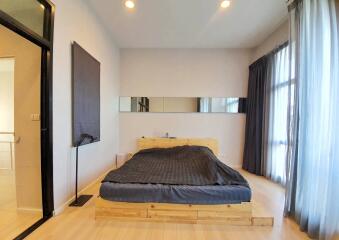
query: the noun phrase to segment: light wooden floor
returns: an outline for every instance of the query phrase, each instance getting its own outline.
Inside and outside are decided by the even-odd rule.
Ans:
[[[31,212],[18,212],[16,208],[15,178],[14,171],[1,170],[0,173],[0,239],[3,240],[8,239],[12,239],[18,235],[37,221],[43,216],[39,213]]]
[[[134,239],[141,240],[188,240],[192,239],[203,240],[239,240],[243,239],[248,240],[254,240],[259,239],[264,240],[271,239],[275,240],[284,239],[288,240],[301,239],[308,239],[304,233],[300,232],[297,225],[291,220],[283,218],[284,191],[283,188],[261,177],[259,177],[243,172],[242,173],[250,183],[253,190],[253,200],[256,212],[262,214],[268,214],[275,217],[275,222],[274,227],[239,227],[215,225],[198,225],[167,223],[147,223],[125,222],[117,222],[106,220],[94,220],[94,205],[92,201],[82,208],[68,208],[61,214],[53,218],[43,225],[27,238],[31,240],[36,239],[41,240],[45,239],[52,240],[100,239],[105,240],[130,240]],[[87,193],[98,194],[99,183],[95,185],[87,191]]]

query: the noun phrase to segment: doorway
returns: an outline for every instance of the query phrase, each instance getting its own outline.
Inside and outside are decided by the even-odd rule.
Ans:
[[[54,6],[48,0],[29,0],[25,1],[13,0],[0,1],[0,216],[0,239],[23,239],[52,216],[54,208],[53,197],[53,167],[52,120],[52,68],[53,26]]]
[[[1,41],[0,50],[0,135],[1,139],[0,146],[0,177],[1,181],[0,196],[0,214],[4,222],[0,228],[7,229],[9,236],[14,235],[14,237],[18,235],[43,217],[42,209],[41,178],[41,159],[40,154],[41,150],[40,131],[40,94],[41,48],[8,29],[0,25],[0,37]]]

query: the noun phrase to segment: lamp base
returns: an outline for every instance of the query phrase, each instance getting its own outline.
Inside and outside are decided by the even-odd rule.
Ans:
[[[77,200],[75,200],[68,206],[73,207],[81,207],[87,203],[85,202],[88,202],[93,195],[80,195]]]

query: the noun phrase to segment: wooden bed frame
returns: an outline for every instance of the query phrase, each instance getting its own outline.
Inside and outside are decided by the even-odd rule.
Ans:
[[[102,218],[107,219],[134,221],[168,222],[195,223],[219,224],[247,226],[273,226],[274,217],[259,217],[253,216],[252,203],[231,204],[209,205],[176,204],[158,203],[133,203],[108,201],[99,197],[95,199],[95,218],[98,219]],[[140,150],[148,148],[161,147],[163,148],[186,145],[191,145],[208,146],[217,156],[218,152],[218,145],[216,140],[212,139],[187,139],[149,138],[138,139],[138,149]]]
[[[168,148],[178,146],[182,146],[186,145],[193,146],[191,145],[204,146],[210,148],[215,155],[218,155],[219,153],[218,143],[216,139],[208,138],[141,138],[137,140],[138,150],[139,151],[144,149],[155,148]]]

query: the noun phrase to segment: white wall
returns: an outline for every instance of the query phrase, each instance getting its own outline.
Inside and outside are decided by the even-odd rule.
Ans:
[[[118,150],[118,106],[119,84],[119,52],[106,30],[95,15],[89,6],[81,0],[54,0],[56,7],[54,37],[54,47],[53,92],[53,125],[54,131],[53,135],[54,153],[54,201],[56,212],[61,210],[65,202],[71,198],[74,194],[75,170],[75,150],[71,147],[72,143],[72,109],[71,86],[71,45],[72,41],[76,41],[90,53],[101,62],[101,141],[97,143],[84,146],[79,149],[79,171],[80,189],[95,179],[113,166],[115,155]]]
[[[121,49],[120,69],[121,77],[120,96],[130,96],[177,97],[195,97],[212,96],[216,97],[235,96],[239,97],[247,95],[248,66],[251,51],[247,49],[235,49],[231,50],[221,49]]]
[[[246,49],[132,49],[122,49],[120,63],[121,82],[120,83],[120,96],[177,97],[247,97],[248,68],[251,58],[251,50]],[[221,114],[175,113],[171,114],[155,113],[120,113],[120,152],[132,152],[136,150],[136,139],[142,136],[161,136],[168,132],[173,136],[180,137],[212,137],[219,140],[221,160],[230,165],[236,167],[241,167],[244,141],[245,115],[241,114]]]
[[[263,41],[260,45],[253,49],[252,58],[252,62],[254,62],[258,59],[271,51],[275,48],[287,41],[288,41],[289,37],[289,22],[285,21],[282,25],[277,28],[267,39]]]

